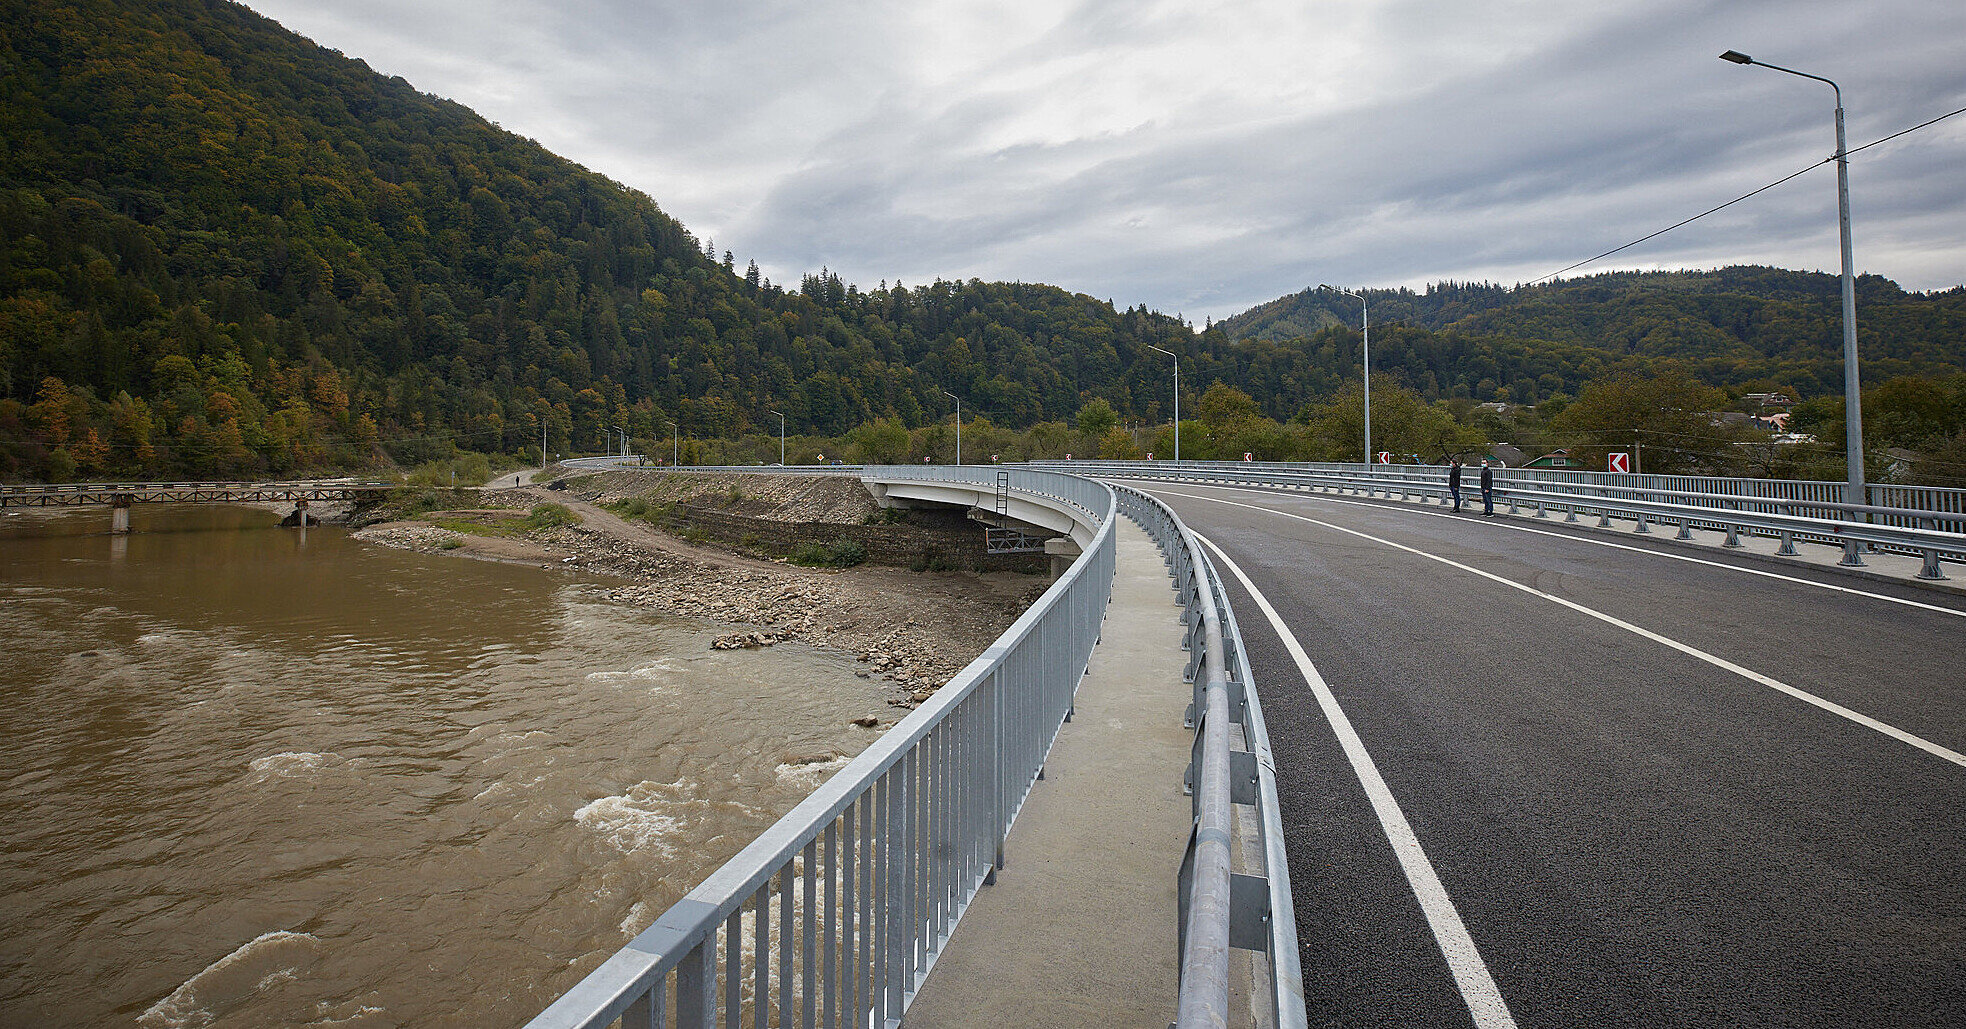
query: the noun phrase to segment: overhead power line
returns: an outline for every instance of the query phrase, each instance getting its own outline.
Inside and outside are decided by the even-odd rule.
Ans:
[[[1711,215],[1794,179],[1836,159],[1836,155],[1832,155],[1741,196],[1627,243],[1530,281],[1524,285],[1534,285],[1643,243],[1690,223]],[[1961,108],[1850,150],[1847,154],[1853,154],[1966,112],[1966,108]]]

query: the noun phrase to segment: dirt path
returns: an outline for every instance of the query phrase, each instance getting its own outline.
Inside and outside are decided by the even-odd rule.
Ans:
[[[661,532],[645,523],[631,522],[598,505],[559,493],[550,492],[538,487],[509,491],[533,497],[532,502],[559,502],[581,516],[583,527],[608,535],[633,545],[654,550],[700,564],[710,569],[741,568],[778,572],[801,571],[794,566],[698,546]]]

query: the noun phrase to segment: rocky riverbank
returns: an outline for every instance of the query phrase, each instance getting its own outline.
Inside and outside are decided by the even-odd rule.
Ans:
[[[479,489],[471,509],[427,512],[417,520],[388,521],[356,531],[357,539],[405,549],[592,571],[629,581],[608,591],[613,600],[725,623],[735,628],[717,642],[723,646],[767,646],[787,640],[851,653],[866,665],[861,675],[893,684],[889,704],[909,708],[926,698],[997,638],[1049,584],[1042,578],[1013,573],[923,572],[865,566],[839,570],[803,568],[770,559],[703,547],[664,534],[643,522],[626,520],[590,501],[647,495],[665,487],[680,496],[739,490],[762,518],[782,509],[786,520],[860,520],[873,506],[856,480],[767,475],[731,477],[739,482],[666,482],[660,473],[628,472],[573,480],[574,490],[550,492],[539,486]],[[578,525],[523,529],[525,512],[542,503],[560,503],[581,517]]]

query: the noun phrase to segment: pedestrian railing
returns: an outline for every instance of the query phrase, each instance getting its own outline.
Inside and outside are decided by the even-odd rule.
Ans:
[[[1236,1000],[1246,1000],[1255,1024],[1291,1029],[1307,1024],[1300,961],[1271,749],[1255,684],[1222,581],[1190,530],[1167,507],[1143,492],[1116,486],[1121,511],[1141,525],[1158,544],[1171,569],[1177,594],[1182,598],[1190,657],[1187,676],[1195,685],[1188,718],[1197,735],[1186,779],[1194,799],[1194,823],[1179,875],[1181,971],[1177,1028],[1186,1029],[1227,1026]],[[1231,950],[1247,951],[1253,959],[1247,988],[1232,980]]]
[[[1530,506],[1538,518],[1560,513],[1570,523],[1587,514],[1608,528],[1613,517],[1631,522],[1636,532],[1649,533],[1653,524],[1675,524],[1679,538],[1690,538],[1693,527],[1725,532],[1724,546],[1738,546],[1743,533],[1780,539],[1779,555],[1794,556],[1797,541],[1830,543],[1845,548],[1845,564],[1860,564],[1864,548],[1914,555],[1923,559],[1918,578],[1943,579],[1942,560],[1966,561],[1966,491],[1931,488],[1874,488],[1873,497],[1920,502],[1929,507],[1850,505],[1839,502],[1834,484],[1683,476],[1643,476],[1509,469],[1494,474],[1494,499],[1515,514]],[[1071,470],[1083,475],[1350,492],[1368,496],[1450,502],[1445,468],[1396,465],[1282,465],[1247,462],[1071,462]],[[1463,484],[1463,497],[1480,497],[1473,468]]]
[[[1012,490],[1065,499],[1096,530],[1082,557],[990,647],[919,707],[528,1024],[533,1029],[598,1029],[620,1018],[624,1027],[895,1027],[973,896],[1002,867],[1005,836],[1042,768],[1089,661],[1110,595],[1115,557],[1113,491],[1087,479],[1019,468],[1013,473]],[[997,488],[997,468],[907,468],[906,476]]]

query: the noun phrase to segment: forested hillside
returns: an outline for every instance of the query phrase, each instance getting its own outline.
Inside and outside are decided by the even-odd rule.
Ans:
[[[727,436],[783,410],[796,431],[835,434],[884,414],[912,425],[953,407],[940,389],[960,390],[999,419],[1020,423],[1074,414],[1084,386],[1119,387],[1141,341],[1190,340],[1186,325],[1039,286],[950,283],[862,292],[827,274],[811,278],[805,296],[740,273],[644,196],[561,159],[457,106],[295,36],[240,6],[219,0],[4,0],[0,33],[0,421],[0,474],[18,477],[81,474],[249,475],[369,462],[377,447],[402,462],[468,450],[517,453],[547,430],[552,450],[600,448],[612,424],[641,436]]]
[[[1419,294],[1410,290],[1365,290],[1374,325],[1373,363],[1431,395],[1456,395],[1530,403],[1558,392],[1575,396],[1582,384],[1616,370],[1649,373],[1673,364],[1716,386],[1773,381],[1807,396],[1840,391],[1842,378],[1840,285],[1835,275],[1738,265],[1713,271],[1613,272],[1514,289],[1491,283],[1440,283]],[[1966,287],[1928,294],[1905,292],[1888,279],[1866,274],[1857,278],[1859,345],[1865,379],[1877,381],[1900,376],[1941,376],[1966,369]],[[1312,289],[1264,304],[1218,324],[1233,339],[1283,342],[1359,325],[1359,300],[1335,292]]]
[[[227,0],[0,0],[0,478],[257,476],[538,451],[599,451],[621,425],[652,455],[678,437],[685,459],[775,460],[778,410],[799,452],[904,461],[954,456],[941,434],[960,395],[972,443],[1009,457],[1169,450],[1170,360],[1149,346],[1182,354],[1183,409],[1206,419],[1183,438],[1185,456],[1354,457],[1361,357],[1355,300],[1314,292],[1283,298],[1201,332],[1175,318],[1032,283],[849,284],[822,268],[788,290],[693,235],[646,196],[562,159],[458,106],[299,37]],[[1727,387],[1709,402],[1731,403],[1750,387],[1785,389],[1817,404],[1813,425],[1831,425],[1828,397],[1841,393],[1834,278],[1772,269],[1734,268],[1712,273],[1610,274],[1522,290],[1450,282],[1424,292],[1371,290],[1376,410],[1402,388],[1414,406],[1411,449],[1435,454],[1505,438],[1545,443],[1540,420],[1621,375]],[[1966,289],[1921,296],[1868,276],[1860,286],[1866,382],[1942,377],[1966,367]],[[1882,446],[1953,437],[1952,422],[1920,416]],[[1966,391],[1900,389],[1909,410],[1954,410]],[[1493,400],[1546,406],[1519,426],[1474,409]]]

